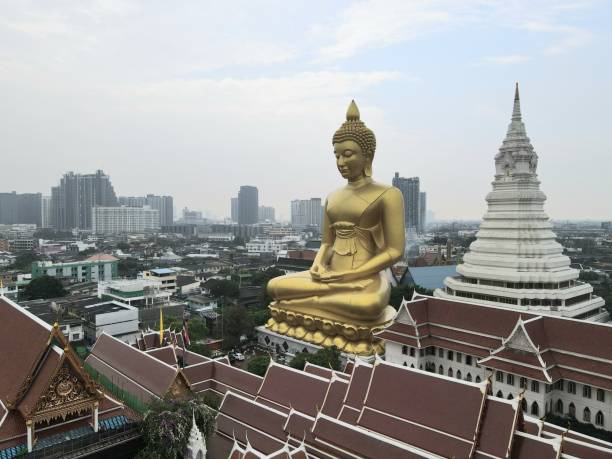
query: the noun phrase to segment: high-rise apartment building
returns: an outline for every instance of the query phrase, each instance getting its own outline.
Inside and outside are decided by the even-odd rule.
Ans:
[[[96,234],[104,234],[138,233],[160,229],[160,213],[158,209],[153,209],[149,206],[141,207],[129,207],[125,206],[119,207],[98,207],[93,208],[92,219],[92,229]]]
[[[308,200],[293,200],[291,203],[291,222],[293,227],[321,226],[323,213],[323,207],[321,204],[321,198],[312,198]]]
[[[68,172],[61,178],[59,186],[52,188],[52,225],[58,229],[92,229],[92,208],[97,206],[110,207],[118,206],[118,201],[108,175],[100,169],[93,174],[76,174],[72,172]]]
[[[253,186],[241,186],[238,195],[238,224],[254,224],[258,222],[259,207],[258,198],[258,189]]]
[[[426,228],[427,212],[427,207],[426,203],[427,201],[426,196],[426,192],[419,192],[419,226],[418,230],[420,233],[424,233]]]
[[[125,197],[123,196],[118,198],[119,205],[131,207],[141,207],[148,206],[159,211],[160,215],[160,224],[163,226],[168,226],[173,224],[174,220],[173,196],[161,196],[150,194],[146,196],[133,196]]]
[[[414,229],[412,230],[420,231],[420,225],[419,220],[420,214],[419,210],[420,194],[420,181],[418,177],[414,177],[408,178],[400,177],[397,171],[392,181],[392,185],[400,190],[404,199],[404,208],[405,226],[407,230]]]
[[[51,196],[42,196],[41,203],[41,226],[44,228],[50,228],[51,226],[52,199]]]
[[[41,225],[41,203],[42,197],[40,193],[19,193],[13,192],[7,193],[0,193],[0,224],[36,224],[39,228]]]
[[[268,206],[259,206],[259,211],[258,220],[261,222],[269,221],[270,222],[274,222],[275,220],[275,211],[274,207]]]
[[[231,198],[231,220],[235,222],[238,222],[239,218],[239,202],[238,197],[235,197]]]

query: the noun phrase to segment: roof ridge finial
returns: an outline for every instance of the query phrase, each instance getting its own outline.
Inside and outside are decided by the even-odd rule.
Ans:
[[[520,100],[518,82],[516,82],[515,89],[514,103],[512,117],[512,121],[520,121],[522,120],[520,107]]]

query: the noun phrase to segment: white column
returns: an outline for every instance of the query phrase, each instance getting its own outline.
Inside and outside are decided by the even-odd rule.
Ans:
[[[94,406],[93,415],[93,426],[94,432],[98,432],[99,430],[99,421],[98,417],[99,411],[99,406],[98,402],[95,402]]]
[[[33,423],[30,419],[26,421],[27,431],[27,446],[28,452],[32,452],[33,448],[33,438],[34,434]]]

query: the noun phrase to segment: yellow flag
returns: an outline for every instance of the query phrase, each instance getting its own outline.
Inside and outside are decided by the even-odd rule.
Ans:
[[[163,322],[163,311],[161,307],[160,308],[160,334],[159,338],[160,342],[160,348],[163,344],[164,333]]]

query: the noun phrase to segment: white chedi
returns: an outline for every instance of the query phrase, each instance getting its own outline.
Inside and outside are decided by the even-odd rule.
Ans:
[[[195,420],[195,416],[193,413],[192,421],[192,425],[184,457],[186,459],[205,459],[207,450],[205,440],[201,432],[197,426]]]
[[[433,292],[438,297],[500,306],[537,313],[549,313],[568,317],[600,321],[607,320],[603,299],[594,295],[591,284],[578,281],[579,271],[570,267],[570,259],[563,254],[563,248],[557,241],[548,217],[544,210],[545,195],[541,190],[537,175],[538,157],[527,135],[522,118],[517,84],[511,121],[506,136],[495,158],[495,177],[492,183],[493,189],[487,196],[488,208],[476,237],[463,261],[457,268],[458,276],[446,278],[444,288]]]

